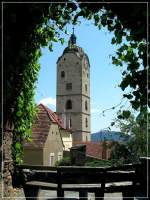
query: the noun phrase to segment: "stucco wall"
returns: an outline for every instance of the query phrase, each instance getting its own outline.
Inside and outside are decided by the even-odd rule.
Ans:
[[[60,132],[61,130],[62,141],[63,139],[64,149],[65,151],[69,151],[72,146],[72,134],[70,134],[70,132],[66,130],[61,129]]]
[[[44,146],[43,153],[43,163],[44,165],[48,165],[49,167],[50,163],[50,153],[52,156],[52,152],[54,155],[53,164],[50,166],[54,166],[56,161],[58,160],[58,155],[59,153],[63,154],[63,144],[61,138],[59,129],[57,124],[52,124],[50,128],[49,134],[47,138],[46,142]]]
[[[30,149],[32,148],[28,149],[24,149],[24,160],[23,158],[24,163],[22,164],[35,165],[43,165],[43,151],[42,149],[34,148]]]

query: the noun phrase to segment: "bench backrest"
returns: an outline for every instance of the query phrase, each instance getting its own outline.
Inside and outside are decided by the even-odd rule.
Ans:
[[[125,165],[117,167],[91,167],[71,166],[50,167],[48,166],[34,166],[22,165],[18,167],[21,171],[21,173],[26,174],[26,181],[34,180],[37,181],[50,182],[62,184],[67,183],[77,184],[96,183],[107,183],[112,182],[131,181],[135,181],[136,174],[136,170],[139,166],[139,164],[130,165]]]
[[[71,166],[65,167],[65,166],[63,167],[58,167],[58,175],[62,184],[69,183],[85,184],[88,183],[101,183],[103,176],[104,168],[88,167]]]

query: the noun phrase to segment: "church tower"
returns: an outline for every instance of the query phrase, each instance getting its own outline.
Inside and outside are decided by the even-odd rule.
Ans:
[[[73,142],[82,141],[90,141],[90,119],[91,121],[90,114],[90,65],[88,57],[81,47],[76,45],[76,37],[73,32],[68,43],[68,45],[65,49],[62,55],[58,58],[57,63],[57,90],[56,107],[56,111],[58,115],[62,118],[65,127],[72,129]]]

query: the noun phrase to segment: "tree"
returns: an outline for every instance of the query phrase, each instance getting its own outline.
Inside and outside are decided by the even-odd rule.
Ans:
[[[115,160],[116,163],[124,163],[135,162],[139,161],[140,156],[141,157],[145,157],[150,156],[150,149],[148,149],[148,142],[150,138],[150,134],[147,129],[148,122],[147,121],[147,113],[141,113],[136,117],[132,114],[130,117],[122,119],[116,119],[115,125],[120,128],[121,132],[130,135],[130,139],[126,142],[121,143],[117,143],[113,144],[113,149],[111,158]]]

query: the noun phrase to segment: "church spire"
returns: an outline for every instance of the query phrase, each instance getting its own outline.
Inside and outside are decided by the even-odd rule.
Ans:
[[[74,33],[74,25],[73,28],[73,32],[70,37],[68,44],[69,47],[74,47],[72,46],[76,45],[76,37]]]

